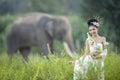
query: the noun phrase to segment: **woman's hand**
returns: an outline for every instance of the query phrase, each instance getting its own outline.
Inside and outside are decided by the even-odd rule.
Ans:
[[[101,58],[101,57],[100,53],[96,52],[95,52],[91,54],[91,56],[93,59],[97,59]]]
[[[68,62],[70,65],[74,65],[76,63],[74,61],[70,61]]]

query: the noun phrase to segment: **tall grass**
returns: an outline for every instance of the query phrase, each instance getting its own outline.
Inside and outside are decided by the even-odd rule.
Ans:
[[[63,55],[58,57],[57,55],[50,55],[50,60],[47,60],[40,56],[36,54],[37,55],[32,55],[32,53],[29,57],[29,62],[27,64],[23,62],[22,57],[18,54],[17,54],[13,57],[12,62],[10,61],[9,60],[5,52],[4,54],[0,54],[0,80],[73,80],[73,70],[74,66],[68,64],[68,61],[72,60],[72,59],[68,57]],[[120,55],[117,54],[112,52],[107,55],[105,62],[104,73],[105,71],[105,80],[120,80]],[[90,76],[86,79],[89,80],[94,80],[95,78],[95,76]],[[62,54],[64,54],[63,52]]]
[[[105,80],[120,80],[120,75],[119,77],[120,73],[120,55],[119,54],[115,54],[113,51],[110,55],[109,53],[105,61],[105,73],[106,77],[105,75]]]
[[[28,63],[27,64],[23,63],[22,58],[21,56],[17,55],[15,55],[12,61],[13,62],[10,62],[7,56],[8,55],[3,54],[2,56],[1,54],[0,65],[0,80],[72,80],[73,70],[73,66],[68,65],[68,61],[71,59],[67,57],[65,58],[56,57],[55,55],[50,55],[50,60],[43,59],[43,57],[41,57],[38,55],[30,55],[30,59]]]

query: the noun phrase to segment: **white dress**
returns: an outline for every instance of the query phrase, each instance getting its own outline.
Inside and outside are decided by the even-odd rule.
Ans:
[[[101,53],[99,54],[103,57],[99,59],[94,59],[90,56],[92,55],[86,55],[86,56],[82,62],[83,56],[82,56],[77,60],[75,62],[74,71],[74,75],[73,79],[76,80],[85,80],[83,79],[87,76],[86,75],[89,65],[90,67],[91,63],[96,70],[96,66],[99,64],[101,65],[99,65],[102,71],[101,72],[101,77],[103,78],[98,80],[104,80],[104,73],[103,69],[104,65],[104,60],[107,54],[107,49],[104,49],[103,51],[103,47],[102,43],[97,43],[91,44],[90,40],[88,39],[87,38],[88,42],[90,51],[90,54],[96,51],[96,47],[99,47],[101,49]]]

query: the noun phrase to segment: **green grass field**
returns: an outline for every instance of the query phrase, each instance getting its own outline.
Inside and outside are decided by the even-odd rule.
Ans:
[[[27,64],[23,62],[21,55],[17,54],[14,56],[12,62],[10,61],[9,60],[6,54],[7,53],[1,54],[0,55],[0,80],[73,80],[73,70],[74,66],[68,64],[68,61],[73,60],[63,53],[61,53],[62,55],[58,57],[57,55],[50,55],[50,61],[46,60],[42,57],[37,54],[33,55],[32,53],[29,57],[30,60],[29,61]],[[119,55],[115,53],[111,52],[112,53],[108,53],[108,54],[105,61],[105,80],[120,80],[120,55]],[[87,78],[90,80],[94,80],[93,75],[92,78]]]

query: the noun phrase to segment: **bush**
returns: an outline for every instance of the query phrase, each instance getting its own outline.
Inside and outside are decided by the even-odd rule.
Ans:
[[[15,16],[5,15],[7,16],[0,16],[0,52],[5,50],[5,46],[6,36],[5,38],[6,34],[6,30],[11,23],[15,18]]]

